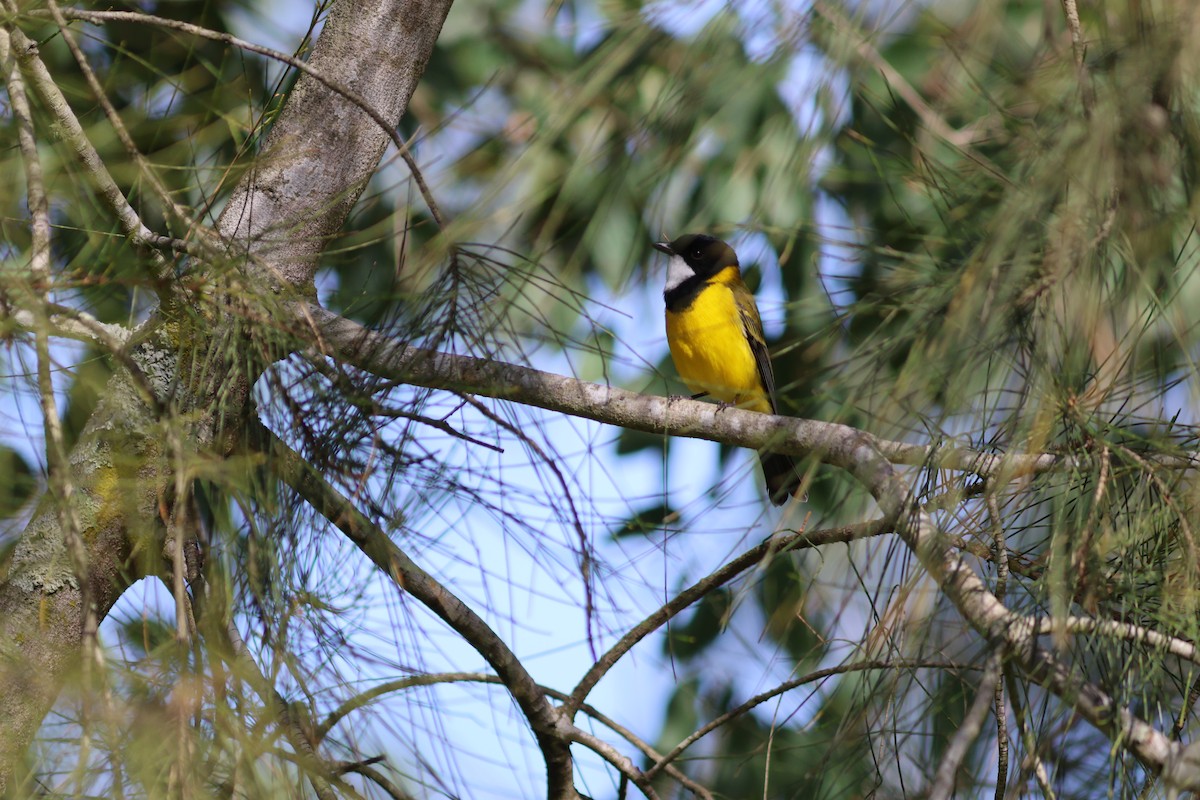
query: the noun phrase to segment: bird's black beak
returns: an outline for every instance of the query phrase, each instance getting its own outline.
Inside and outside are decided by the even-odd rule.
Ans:
[[[652,244],[654,248],[668,255],[674,255],[674,253],[669,242],[656,242]]]

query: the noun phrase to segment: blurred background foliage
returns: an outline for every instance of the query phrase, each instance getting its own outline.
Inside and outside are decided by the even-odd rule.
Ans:
[[[989,449],[1101,454],[1094,470],[1035,479],[997,496],[1013,564],[1007,598],[1019,610],[1118,617],[1197,639],[1192,486],[1146,458],[1194,449],[1197,275],[1195,170],[1200,147],[1200,18],[1184,0],[1079,4],[1084,42],[1074,42],[1058,2],[720,3],[561,2],[457,0],[402,128],[451,224],[440,233],[394,152],[323,261],[319,284],[327,306],[375,325],[406,325],[412,340],[521,360],[562,357],[579,376],[664,393],[674,375],[658,332],[662,265],[648,243],[696,229],[733,239],[763,303],[783,413],[853,424],[884,436]],[[963,666],[834,677],[787,720],[757,713],[740,717],[680,763],[721,797],[902,797],[925,785],[970,702],[982,651],[889,539],[863,547],[818,555],[783,554],[734,589],[710,594],[662,640],[679,685],[666,705],[660,748],[667,750],[704,721],[741,703],[726,642],[735,635],[768,653],[773,675],[795,677],[853,653]],[[279,66],[211,41],[141,25],[72,26],[135,141],[178,202],[209,223],[254,153],[293,80]],[[132,252],[62,144],[45,141],[42,153],[51,182],[58,297],[107,321],[126,323],[146,315],[148,266]],[[1142,774],[1124,758],[1081,758],[1102,742],[1040,691],[1025,686],[1010,699],[1040,731],[1058,736],[1043,748],[1061,796],[1087,796],[1099,784],[1135,787]],[[98,149],[151,228],[183,238],[188,232],[145,187],[51,25],[21,18]],[[1190,685],[1178,665],[1092,638],[1059,641],[1107,690],[1162,722]],[[923,497],[960,492],[943,520],[994,584],[988,516],[980,489],[929,469],[918,489]],[[271,13],[250,2],[182,0],[153,4],[156,13],[261,41]],[[605,527],[620,539],[703,528],[705,515],[661,493]],[[69,355],[67,431],[75,436],[89,416],[110,367],[99,351]],[[843,475],[814,467],[808,505],[815,523],[857,521],[867,505]],[[37,469],[19,451],[0,444],[0,515],[11,522],[27,511]],[[29,237],[22,193],[0,193],[5,281]],[[659,437],[619,433],[614,459],[670,454]],[[996,780],[986,735],[963,770],[981,787]],[[238,528],[234,501],[214,495],[213,524]],[[3,185],[24,185],[12,147],[0,161]],[[276,577],[268,567],[245,582],[258,605]],[[29,374],[12,349],[0,352],[4,373]],[[241,532],[243,555],[268,541]],[[1027,764],[1012,779],[1036,790]]]

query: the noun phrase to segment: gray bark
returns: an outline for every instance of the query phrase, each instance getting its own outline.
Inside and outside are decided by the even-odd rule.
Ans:
[[[214,316],[208,330],[184,329],[176,324],[156,324],[129,357],[136,370],[119,368],[70,457],[70,477],[87,554],[89,595],[101,619],[134,580],[160,567],[153,560],[132,562],[132,553],[160,553],[164,512],[169,518],[172,480],[164,462],[164,425],[176,424],[159,414],[163,407],[207,408],[198,398],[171,394],[171,386],[193,386],[181,372],[181,364],[204,364],[209,375],[235,374],[242,389],[201,415],[189,415],[186,447],[214,447],[218,456],[232,445],[221,426],[243,413],[253,375],[237,371],[238,348],[226,344],[244,335],[238,316]],[[309,75],[302,76],[267,138],[258,163],[236,187],[218,223],[218,232],[235,253],[252,254],[254,267],[247,276],[239,261],[218,267],[242,272],[252,286],[266,281],[277,293],[312,296],[316,260],[331,235],[339,230],[377,165],[390,138],[369,115]],[[83,652],[82,597],[52,498],[42,499],[14,552],[0,590],[0,795],[8,788],[15,768]],[[335,3],[308,63],[335,84],[350,87],[393,125],[398,123],[423,72],[452,0],[341,0]],[[187,349],[187,362],[177,355]]]

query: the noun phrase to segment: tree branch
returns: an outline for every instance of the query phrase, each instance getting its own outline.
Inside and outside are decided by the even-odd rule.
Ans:
[[[841,448],[827,452],[827,462],[847,469],[873,494],[885,513],[896,514],[898,534],[965,619],[993,647],[1012,656],[1030,679],[1051,690],[1114,742],[1126,748],[1151,769],[1162,770],[1170,763],[1175,763],[1181,748],[1126,707],[1118,707],[1113,699],[1096,685],[1083,680],[1076,672],[1050,652],[1038,646],[1024,619],[1010,612],[987,588],[962,559],[950,551],[931,516],[910,501],[906,487],[891,464],[865,439],[855,442],[846,440]],[[1177,788],[1200,788],[1200,769],[1186,776],[1189,782]]]
[[[317,729],[317,741],[325,737],[333,726],[348,714],[389,693],[414,687],[467,682],[492,684],[504,686],[504,682],[497,676],[485,673],[450,672],[419,675],[378,684],[345,701],[327,716]],[[581,711],[616,733],[634,746],[653,761],[661,760],[663,756],[634,733],[586,703],[579,706]],[[671,765],[667,765],[664,769],[670,776],[699,797],[711,799],[711,793]],[[546,696],[565,702],[570,698],[567,694],[540,684],[539,688]],[[579,741],[587,747],[587,742]]]
[[[86,313],[65,307],[48,304],[52,311],[47,317],[48,333],[53,336],[102,345],[114,352],[121,350],[130,338],[131,331],[123,326],[114,324],[103,323]],[[17,326],[33,331],[38,325],[33,312],[27,309],[17,309],[4,318]]]
[[[811,532],[799,531],[772,537],[724,564],[712,573],[681,592],[628,631],[625,635],[597,660],[579,682],[565,705],[564,711],[569,717],[573,716],[591,690],[620,659],[640,641],[701,598],[739,575],[747,569],[777,554],[839,542],[848,542],[886,532],[890,529],[888,521],[882,520]]]
[[[953,795],[959,769],[971,746],[979,736],[989,708],[995,702],[996,688],[1001,679],[1001,657],[994,653],[989,660],[972,705],[962,723],[952,738],[938,767],[929,795],[930,800],[948,800]]]
[[[269,285],[285,284],[311,297],[317,258],[340,228],[373,174],[388,143],[396,142],[403,154],[409,149],[394,131],[426,66],[452,0],[350,0],[335,5],[307,63],[273,51],[269,54],[303,71],[284,109],[266,137],[254,171],[233,192],[216,225],[225,240],[241,242],[252,259],[251,272]],[[259,259],[270,267],[267,275],[258,268]],[[188,31],[203,36],[202,28]]]
[[[349,86],[301,59],[284,52],[243,40],[231,34],[212,30],[179,20],[166,18],[140,12],[100,11],[71,8],[60,9],[52,4],[50,12],[55,18],[80,20],[99,25],[108,22],[117,22],[150,25],[176,31],[222,43],[281,62],[303,73],[344,98],[370,116],[380,129],[392,142],[410,170],[433,219],[439,228],[445,228],[446,221],[411,153],[410,144],[400,137],[393,122],[367,98]],[[37,16],[43,13],[35,10],[32,14]]]
[[[936,668],[967,668],[957,664],[907,661],[870,660],[843,664],[838,666],[822,669],[782,683],[753,697],[710,721],[683,739],[669,752],[660,758],[647,773],[647,777],[652,778],[676,759],[691,745],[713,731],[770,699],[804,685],[842,674],[873,670]]]
[[[319,513],[331,522],[402,590],[407,592],[431,610],[464,638],[495,669],[530,724],[546,763],[549,798],[576,798],[568,734],[571,725],[552,706],[520,661],[490,626],[456,596],[416,564],[375,524],[346,499],[315,469],[265,428],[259,427],[260,447],[277,461],[281,478]]]
[[[868,447],[892,464],[962,471],[1007,482],[1031,474],[1084,470],[1091,459],[1053,453],[986,453],[968,448],[915,444],[883,439],[864,431],[837,423],[775,416],[693,400],[641,394],[606,385],[587,382],[518,365],[412,347],[313,304],[291,304],[292,321],[299,337],[315,342],[316,355],[332,357],[379,376],[418,386],[452,390],[502,399],[643,432],[691,437],[759,450],[766,449],[794,455],[817,455],[827,463],[845,466],[827,455],[858,445]],[[1200,455],[1158,457],[1152,462],[1163,468],[1188,469],[1200,467]]]

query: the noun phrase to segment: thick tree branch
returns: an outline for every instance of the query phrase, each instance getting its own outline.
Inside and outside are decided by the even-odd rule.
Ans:
[[[336,3],[283,112],[270,130],[251,176],[235,189],[216,225],[223,239],[240,242],[259,273],[257,277],[271,285],[285,285],[311,297],[317,258],[338,231],[374,172],[417,85],[451,5],[451,0],[359,0]],[[269,264],[265,275],[256,265]]]
[[[831,454],[844,451],[848,445],[868,447],[892,464],[962,471],[1005,482],[1031,474],[1083,470],[1090,464],[1087,458],[1051,453],[988,453],[961,447],[915,444],[882,439],[859,429],[837,423],[774,416],[688,399],[646,395],[494,360],[450,354],[412,347],[313,304],[292,304],[292,318],[302,337],[315,341],[316,355],[332,357],[382,377],[422,387],[454,390],[511,401],[634,430],[709,440],[754,449],[767,449],[795,455],[826,454],[821,460],[843,467]],[[1177,469],[1200,468],[1200,455],[1155,457],[1155,466]]]

